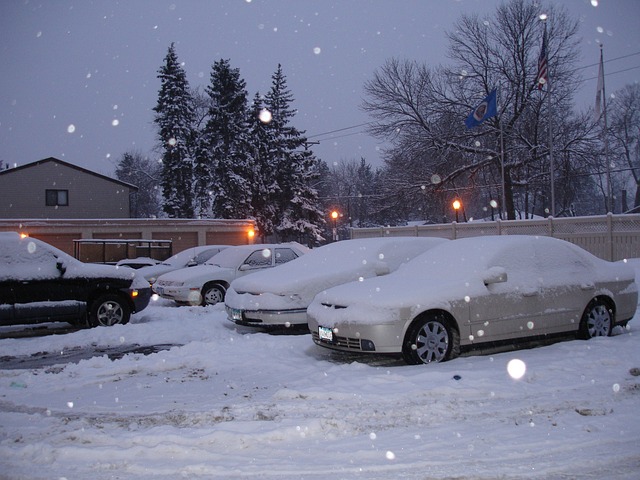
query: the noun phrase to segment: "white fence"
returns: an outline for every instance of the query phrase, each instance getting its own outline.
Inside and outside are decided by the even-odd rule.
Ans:
[[[601,216],[550,218],[539,220],[499,220],[490,222],[480,221],[475,222],[395,227],[351,228],[351,239],[359,238],[389,236],[415,236],[436,237],[452,239],[488,235],[516,235],[521,234],[551,236],[569,241],[606,260],[615,261],[627,258],[640,258],[640,214],[625,214],[617,215],[610,214]]]

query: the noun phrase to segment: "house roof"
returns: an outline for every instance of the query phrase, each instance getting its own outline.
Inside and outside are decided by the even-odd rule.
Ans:
[[[0,176],[9,174],[16,171],[34,167],[35,166],[50,162],[53,162],[82,172],[120,185],[137,191],[138,187],[132,184],[116,179],[112,178],[70,163],[53,157],[50,157],[13,168],[4,169],[0,171]]]

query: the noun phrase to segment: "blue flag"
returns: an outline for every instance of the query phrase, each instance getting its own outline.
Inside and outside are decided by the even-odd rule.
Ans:
[[[465,124],[469,129],[477,126],[481,124],[486,120],[497,115],[496,89],[494,89],[469,115],[465,121]]]

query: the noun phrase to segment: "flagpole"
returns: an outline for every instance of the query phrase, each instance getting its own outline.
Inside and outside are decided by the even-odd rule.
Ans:
[[[552,95],[552,91],[550,79],[551,76],[548,72],[547,77],[547,83],[548,112],[549,150],[550,178],[551,200],[551,216],[555,218],[555,178],[554,154],[553,143],[553,130]],[[547,46],[546,50],[548,49],[548,42],[547,27],[545,22],[544,37],[544,42]],[[547,56],[547,63],[549,66],[548,58]],[[545,50],[545,56],[547,54]],[[548,70],[550,70],[548,65]]]
[[[613,199],[610,168],[609,155],[608,137],[607,133],[608,129],[607,114],[607,106],[605,90],[604,70],[603,59],[603,44],[600,44],[600,63],[602,87],[602,98],[603,114],[604,126],[603,135],[605,155],[607,188],[607,198],[606,205],[608,213],[613,213],[612,201]]]
[[[507,214],[506,207],[506,187],[505,176],[504,153],[504,147],[503,128],[501,120],[499,120],[500,136],[500,147],[501,167],[502,189],[502,199],[501,220],[502,218],[502,213]]]

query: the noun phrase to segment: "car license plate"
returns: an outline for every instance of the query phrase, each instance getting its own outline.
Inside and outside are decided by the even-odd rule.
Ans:
[[[164,294],[164,290],[163,287],[159,287],[159,286],[154,288],[155,292],[159,295],[163,295]]]
[[[333,331],[332,329],[327,327],[319,326],[318,329],[318,333],[320,341],[333,342]]]

